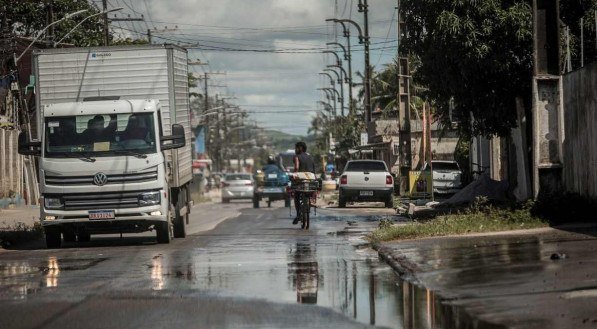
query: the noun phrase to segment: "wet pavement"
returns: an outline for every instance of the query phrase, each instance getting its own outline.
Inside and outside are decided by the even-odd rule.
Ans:
[[[383,244],[380,249],[382,256],[405,276],[430,289],[444,300],[441,307],[444,314],[453,313],[444,317],[443,327],[456,327],[502,328],[597,328],[597,227],[577,226],[557,229],[549,228],[503,233],[424,239]]]
[[[0,251],[0,328],[75,328],[84,325],[88,328],[159,328],[167,326],[214,328],[360,328],[372,326],[394,328],[438,328],[443,312],[433,293],[401,281],[392,269],[380,260],[377,253],[367,246],[362,235],[377,226],[377,220],[388,216],[387,209],[368,209],[365,216],[355,209],[321,209],[312,221],[311,230],[303,231],[291,224],[287,208],[251,209],[251,203],[235,203],[227,205],[211,204],[194,209],[191,221],[206,221],[202,232],[159,246],[152,235],[117,237],[94,236],[89,244],[71,245],[59,250],[32,249]]]

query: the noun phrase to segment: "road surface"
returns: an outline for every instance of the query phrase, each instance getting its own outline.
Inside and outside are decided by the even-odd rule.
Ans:
[[[400,328],[409,321],[403,319],[403,284],[389,267],[379,261],[377,254],[365,245],[361,235],[377,225],[376,219],[387,214],[386,209],[321,209],[312,222],[312,230],[304,231],[292,225],[288,211],[279,201],[273,208],[252,209],[250,203],[235,202],[226,205],[211,204],[195,207],[191,218],[190,235],[185,239],[176,239],[168,245],[156,244],[152,233],[141,236],[94,236],[88,244],[67,244],[64,249],[46,250],[41,243],[22,250],[0,251],[0,328],[241,328],[366,328],[374,326]],[[408,315],[424,323],[426,316],[423,312]]]

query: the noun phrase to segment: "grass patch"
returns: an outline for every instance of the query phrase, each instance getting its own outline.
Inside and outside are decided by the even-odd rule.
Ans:
[[[4,226],[0,230],[0,246],[4,247],[8,247],[14,245],[25,242],[34,241],[43,238],[43,229],[40,223],[36,223],[32,226],[27,225],[19,222],[12,225]]]
[[[428,221],[397,225],[389,225],[385,222],[380,224],[380,228],[369,234],[368,239],[373,242],[440,236],[513,230],[520,229],[526,229],[544,227],[548,225],[547,221],[535,216],[531,212],[532,204],[529,203],[512,207],[503,208],[476,203],[468,209],[455,214],[446,215],[440,216]]]

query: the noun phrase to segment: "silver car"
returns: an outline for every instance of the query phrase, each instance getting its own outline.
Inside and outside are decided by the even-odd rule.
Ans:
[[[254,181],[252,175],[239,173],[240,174],[227,174],[224,178],[221,183],[221,188],[222,202],[227,203],[234,199],[252,199],[254,192]]]

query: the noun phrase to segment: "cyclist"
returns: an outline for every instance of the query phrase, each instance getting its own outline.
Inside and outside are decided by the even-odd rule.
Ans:
[[[307,153],[307,146],[305,142],[300,141],[295,144],[294,170],[295,173],[302,172],[310,172],[315,174],[315,163],[311,155]],[[299,214],[300,198],[299,194],[295,192],[295,207],[297,215],[293,221],[293,224],[296,225],[299,221],[298,213]]]

